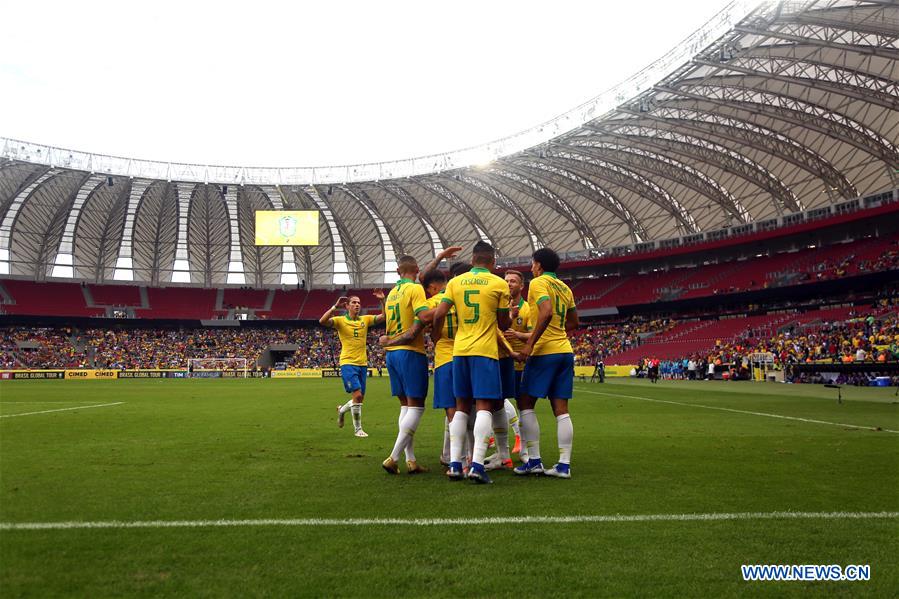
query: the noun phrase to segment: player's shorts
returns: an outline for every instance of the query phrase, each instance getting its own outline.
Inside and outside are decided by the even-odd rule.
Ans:
[[[574,362],[574,353],[560,353],[534,356],[528,357],[521,384],[521,393],[534,398],[571,399],[573,394]]]
[[[426,355],[412,350],[394,350],[386,352],[386,359],[392,395],[419,399],[423,399],[427,397],[429,380],[428,373],[428,361]]]
[[[366,384],[368,369],[366,366],[351,365],[341,365],[340,371],[346,393],[351,393],[356,390],[360,390],[363,395],[365,394]]]
[[[501,380],[501,391],[503,399],[516,397],[515,392],[515,360],[510,357],[499,359],[500,374]]]
[[[454,356],[453,361],[453,382],[454,394],[456,398],[464,398],[490,400],[502,400],[502,386],[500,374],[499,360],[482,356]]]
[[[453,366],[452,362],[448,362],[437,368],[434,372],[434,385],[433,408],[438,409],[455,408],[456,405],[453,384]]]
[[[522,380],[523,370],[515,370],[515,399],[519,398],[521,394],[521,386]]]

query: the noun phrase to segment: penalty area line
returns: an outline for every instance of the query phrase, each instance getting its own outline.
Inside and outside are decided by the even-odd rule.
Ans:
[[[0,418],[7,418],[48,413],[84,409],[121,405],[126,402],[113,402],[115,403],[97,404],[65,408],[47,410],[14,414],[0,415]]]
[[[899,431],[895,430],[869,426],[847,424],[827,421],[775,414],[721,407],[659,399],[615,393],[601,392],[584,389],[579,386],[577,391],[598,395],[627,398],[659,403],[714,410],[750,415],[819,424],[888,433],[899,434]]]
[[[0,530],[14,531],[100,529],[220,528],[247,527],[338,527],[383,526],[408,526],[433,527],[477,524],[492,525],[509,525],[593,523],[672,522],[747,521],[760,520],[855,520],[899,519],[899,512],[892,511],[870,512],[809,512],[777,511],[772,512],[618,515],[529,516],[513,517],[461,518],[366,518],[344,519],[310,518],[291,519],[187,520],[126,521],[12,522],[0,522]]]

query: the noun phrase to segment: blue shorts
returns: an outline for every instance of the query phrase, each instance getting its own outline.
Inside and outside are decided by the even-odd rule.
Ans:
[[[434,372],[434,385],[433,408],[438,409],[455,408],[456,405],[453,386],[453,364],[450,362],[439,366]]]
[[[503,399],[512,398],[516,398],[515,377],[515,360],[510,357],[499,359],[499,363],[501,380],[501,390]]]
[[[528,357],[521,384],[521,393],[534,398],[571,399],[573,394],[574,362],[573,353],[561,353]]]
[[[498,360],[482,356],[455,356],[453,360],[453,382],[454,394],[455,398],[494,400],[498,401],[502,399],[502,387]]]
[[[358,389],[364,395],[365,393],[368,368],[366,366],[350,365],[341,365],[340,370],[345,390],[348,394]]]
[[[515,398],[518,399],[521,394],[521,384],[522,380],[523,370],[515,370]]]
[[[390,379],[391,392],[392,396],[420,399],[426,398],[428,391],[428,361],[426,355],[412,350],[394,350],[386,352],[386,362]]]

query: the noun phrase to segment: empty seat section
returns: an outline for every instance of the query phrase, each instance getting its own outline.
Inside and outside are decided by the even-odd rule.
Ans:
[[[276,290],[270,311],[267,316],[272,319],[295,319],[299,316],[300,309],[307,295],[305,290],[293,289],[289,290]]]
[[[138,310],[138,315],[143,318],[205,319],[213,318],[217,290],[206,289],[169,287],[171,288],[147,288],[150,310]]]
[[[236,307],[240,307],[254,309],[258,310],[264,308],[268,294],[268,290],[248,289],[241,289],[225,288],[223,296],[223,309],[228,309]]]
[[[639,346],[609,357],[605,362],[610,365],[625,364],[636,364],[641,358],[654,357],[663,360],[680,359],[693,354],[702,355],[712,351],[719,343],[727,344],[739,339],[749,340],[769,337],[775,334],[779,328],[795,318],[792,314],[775,314],[718,320],[683,322],[679,323],[663,334],[649,339]]]
[[[659,290],[670,286],[679,277],[684,275],[683,271],[676,270],[643,274],[631,277],[613,289],[603,297],[602,305],[611,306],[622,306],[649,303],[656,300],[659,294]]]
[[[579,308],[586,309],[599,307],[606,304],[603,303],[603,296],[616,286],[622,283],[622,277],[616,276],[611,276],[593,279],[581,279],[573,289],[573,293],[577,299]]]
[[[337,291],[319,290],[314,290],[309,292],[306,300],[299,317],[303,319],[318,319],[328,308],[332,306],[343,293]]]
[[[3,286],[16,303],[3,305],[3,311],[9,314],[57,316],[100,316],[105,314],[105,308],[88,308],[79,283],[38,283],[30,281],[12,280],[3,280]]]
[[[691,275],[681,280],[678,285],[683,290],[677,299],[686,299],[706,296],[714,294],[715,286],[744,265],[745,263],[734,262],[705,265],[696,267]]]
[[[89,285],[88,288],[95,304],[105,306],[130,306],[139,307],[141,304],[139,288],[135,286],[119,285]]]

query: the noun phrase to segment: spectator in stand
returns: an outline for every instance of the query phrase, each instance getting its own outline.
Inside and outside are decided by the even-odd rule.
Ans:
[[[190,358],[246,358],[250,369],[270,344],[295,344],[302,348],[285,361],[288,368],[333,368],[338,362],[339,348],[334,339],[323,330],[310,328],[240,328],[154,329],[90,328],[79,332],[69,327],[12,327],[0,329],[0,368],[108,368],[117,369],[150,368],[185,368]],[[734,370],[736,377],[742,377],[748,369],[749,356],[754,353],[772,353],[775,368],[786,368],[792,365],[817,362],[883,364],[899,362],[899,324],[895,313],[877,316],[898,302],[894,294],[888,293],[878,301],[877,311],[852,311],[848,320],[810,323],[763,337],[744,335],[734,340],[720,339],[710,354],[665,357],[664,378],[695,378],[707,376],[709,365],[714,368],[716,363]],[[640,345],[642,336],[661,333],[673,327],[675,322],[635,317],[616,324],[591,325],[574,332],[571,338],[577,364],[592,366],[599,360]],[[373,340],[369,340],[370,365],[374,368],[384,368],[383,349]]]

